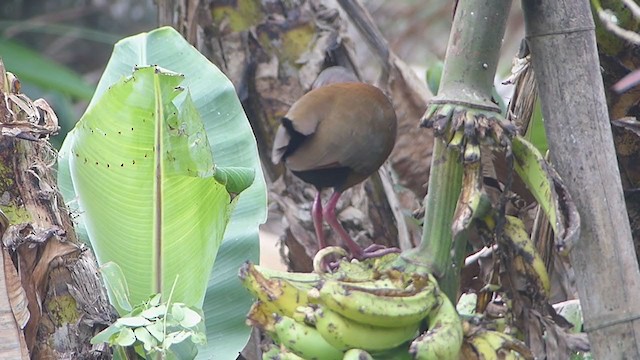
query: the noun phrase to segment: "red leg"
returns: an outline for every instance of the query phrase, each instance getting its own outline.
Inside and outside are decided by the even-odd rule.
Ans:
[[[325,218],[327,222],[339,235],[353,257],[361,260],[363,259],[380,257],[392,253],[398,253],[401,251],[396,248],[387,248],[381,245],[373,244],[364,250],[352,239],[337,219],[335,212],[335,209],[341,193],[336,191],[335,191],[330,198],[323,212]]]
[[[334,191],[329,200],[325,208],[323,213],[325,218],[327,222],[332,228],[332,229],[338,233],[344,244],[350,251],[352,256],[356,258],[361,258],[363,254],[362,248],[353,240],[347,232],[338,221],[335,213],[335,209],[340,196],[342,192]]]
[[[326,241],[324,236],[323,225],[323,212],[321,198],[321,192],[318,188],[318,191],[313,203],[312,208],[312,217],[318,243],[318,249],[325,248],[327,246]]]

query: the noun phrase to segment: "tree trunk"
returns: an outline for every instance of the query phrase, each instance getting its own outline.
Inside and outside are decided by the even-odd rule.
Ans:
[[[551,156],[558,171],[570,190],[581,216],[581,237],[570,252],[571,261],[575,271],[584,319],[584,329],[588,333],[594,357],[601,359],[631,359],[640,357],[640,304],[637,300],[640,295],[640,272],[636,261],[612,139],[593,29],[593,22],[588,0],[543,0],[539,1],[523,1],[528,38],[537,77]]]
[[[265,171],[272,183],[270,194],[275,207],[270,208],[272,218],[277,210],[284,215],[285,242],[288,247],[290,269],[298,271],[311,270],[311,258],[317,249],[310,211],[315,190],[270,161],[271,145],[280,119],[292,104],[308,90],[318,73],[326,66],[341,65],[354,70],[364,81],[377,84],[390,95],[399,118],[398,137],[390,162],[392,173],[385,169],[362,184],[347,191],[338,205],[339,217],[351,235],[362,244],[376,243],[405,249],[415,246],[421,230],[406,223],[404,214],[418,207],[425,193],[433,141],[430,132],[418,129],[417,121],[425,110],[428,94],[425,83],[418,80],[405,64],[392,54],[366,12],[357,1],[326,1],[314,0],[290,2],[276,1],[240,0],[234,2],[210,0],[189,2],[164,0],[159,2],[161,24],[174,26],[206,56],[222,69],[235,85],[258,141],[258,146]],[[394,188],[403,189],[396,195]]]
[[[109,359],[111,352],[105,344],[90,345],[89,339],[115,320],[115,313],[108,301],[92,253],[77,240],[70,215],[57,188],[53,171],[56,155],[46,138],[58,130],[57,118],[51,109],[41,98],[33,102],[24,95],[19,93],[19,83],[12,74],[6,77],[4,67],[0,61],[0,171],[0,232],[3,242],[3,279],[0,283],[0,332],[2,357],[16,359],[25,358],[39,359]]]

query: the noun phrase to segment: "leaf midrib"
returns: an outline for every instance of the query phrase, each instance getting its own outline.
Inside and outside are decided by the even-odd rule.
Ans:
[[[154,238],[153,261],[155,270],[154,273],[154,293],[161,293],[163,287],[162,280],[162,234],[163,192],[162,177],[163,171],[162,160],[163,138],[162,134],[163,118],[164,120],[163,112],[161,88],[159,82],[159,78],[156,74],[153,78],[155,101],[155,108],[154,112],[155,118],[155,136],[154,157],[155,163],[154,186],[155,199],[154,216]]]

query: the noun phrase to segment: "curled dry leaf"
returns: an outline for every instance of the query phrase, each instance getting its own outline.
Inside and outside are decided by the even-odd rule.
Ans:
[[[0,101],[0,106],[5,107],[7,116],[0,119],[0,135],[14,137],[29,140],[36,140],[40,138],[45,138],[58,132],[59,128],[57,117],[50,105],[43,99],[38,99],[33,101],[27,96],[20,92],[21,87],[20,82],[16,76],[11,73],[7,72],[4,83],[9,85],[8,91],[3,91]],[[4,66],[0,63],[0,68],[4,71]]]
[[[30,317],[30,313],[28,309],[28,301],[26,293],[21,284],[20,278],[16,269],[13,265],[8,250],[3,247],[4,267],[4,273],[8,296],[12,311],[17,324],[20,329],[24,329]]]

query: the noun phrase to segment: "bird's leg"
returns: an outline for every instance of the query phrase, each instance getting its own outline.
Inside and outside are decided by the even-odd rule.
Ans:
[[[360,259],[373,258],[383,256],[387,254],[400,252],[399,248],[387,248],[381,245],[373,244],[368,247],[364,250],[353,240],[337,219],[335,212],[335,209],[340,196],[342,192],[334,191],[327,204],[324,210],[324,216],[328,224],[338,233],[342,240],[349,250],[354,258]]]
[[[323,213],[326,220],[333,230],[337,232],[344,243],[351,253],[355,258],[361,258],[363,254],[363,250],[350,236],[337,219],[336,212],[336,206],[340,196],[341,196],[341,192],[337,191],[334,191],[326,205]]]
[[[323,212],[321,198],[321,191],[319,188],[318,190],[312,206],[312,217],[318,243],[318,250],[325,248],[327,245],[324,234],[323,227]]]

